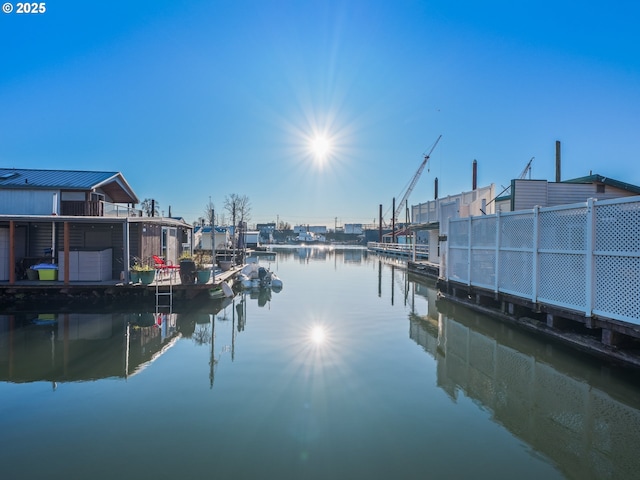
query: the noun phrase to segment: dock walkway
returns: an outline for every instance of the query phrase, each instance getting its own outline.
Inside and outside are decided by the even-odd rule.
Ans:
[[[398,256],[416,260],[417,259],[429,259],[429,246],[424,244],[409,244],[393,243],[367,242],[367,250],[377,253],[394,256]]]
[[[79,281],[67,282],[60,280],[20,280],[11,284],[7,281],[0,283],[0,307],[18,306],[44,302],[57,304],[76,303],[84,301],[97,302],[103,301],[109,303],[120,300],[149,301],[155,301],[156,292],[167,292],[171,289],[173,297],[177,300],[189,300],[198,297],[210,297],[210,291],[218,289],[222,283],[232,279],[242,270],[243,264],[224,271],[216,269],[215,274],[207,283],[182,284],[178,273],[162,275],[158,272],[154,281],[150,284],[134,283],[125,283],[116,280],[106,281]]]

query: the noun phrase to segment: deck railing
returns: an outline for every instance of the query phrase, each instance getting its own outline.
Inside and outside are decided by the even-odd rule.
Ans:
[[[137,209],[130,208],[125,205],[112,203],[100,200],[88,201],[60,201],[61,215],[76,216],[121,217],[142,216],[142,211]]]
[[[402,256],[412,258],[415,252],[416,258],[420,258],[427,259],[429,252],[429,246],[425,244],[407,244],[391,243],[369,242],[366,244],[368,249],[377,253],[381,253],[391,255]]]
[[[131,208],[125,205],[112,203],[103,201],[103,215],[111,217],[142,217],[142,210]]]
[[[60,202],[61,210],[61,215],[66,216],[103,216],[102,203],[98,200],[92,201],[71,201],[68,200]]]

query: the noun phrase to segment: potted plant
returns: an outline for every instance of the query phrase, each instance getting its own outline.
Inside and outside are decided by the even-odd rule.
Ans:
[[[180,270],[179,271],[180,275],[181,283],[187,285],[194,284],[196,279],[196,264],[194,260],[189,252],[186,251],[182,253],[179,259]]]
[[[147,264],[137,262],[131,267],[131,272],[132,282],[137,283],[141,283],[145,285],[151,284],[155,278],[155,269],[151,266]]]
[[[140,281],[140,275],[141,265],[140,260],[136,258],[134,262],[129,271],[129,276],[131,283],[139,283]]]
[[[210,278],[211,274],[211,270],[204,265],[204,256],[202,252],[196,254],[194,258],[196,270],[197,284],[204,284],[208,282]]]

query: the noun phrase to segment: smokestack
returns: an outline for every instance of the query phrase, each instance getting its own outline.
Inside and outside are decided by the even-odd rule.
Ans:
[[[438,178],[436,177],[434,181],[434,191],[435,191],[434,195],[434,199],[437,199],[438,197]]]
[[[472,186],[472,190],[474,190],[474,192],[477,188],[477,160],[474,159],[473,164],[473,171]]]
[[[382,204],[379,204],[379,243],[382,243],[382,208],[383,208]]]
[[[393,197],[392,208],[392,243],[395,243],[395,210],[396,208],[395,197]]]
[[[561,143],[560,141],[556,141],[556,177],[555,181],[557,182],[561,182]]]

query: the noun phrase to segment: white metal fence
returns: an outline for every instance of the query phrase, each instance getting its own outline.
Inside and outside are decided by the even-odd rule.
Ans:
[[[536,302],[576,310],[588,317],[596,315],[640,325],[640,196],[622,199],[599,201],[589,200],[584,203],[504,213],[479,217],[449,219],[445,278],[449,280],[517,296]]]

